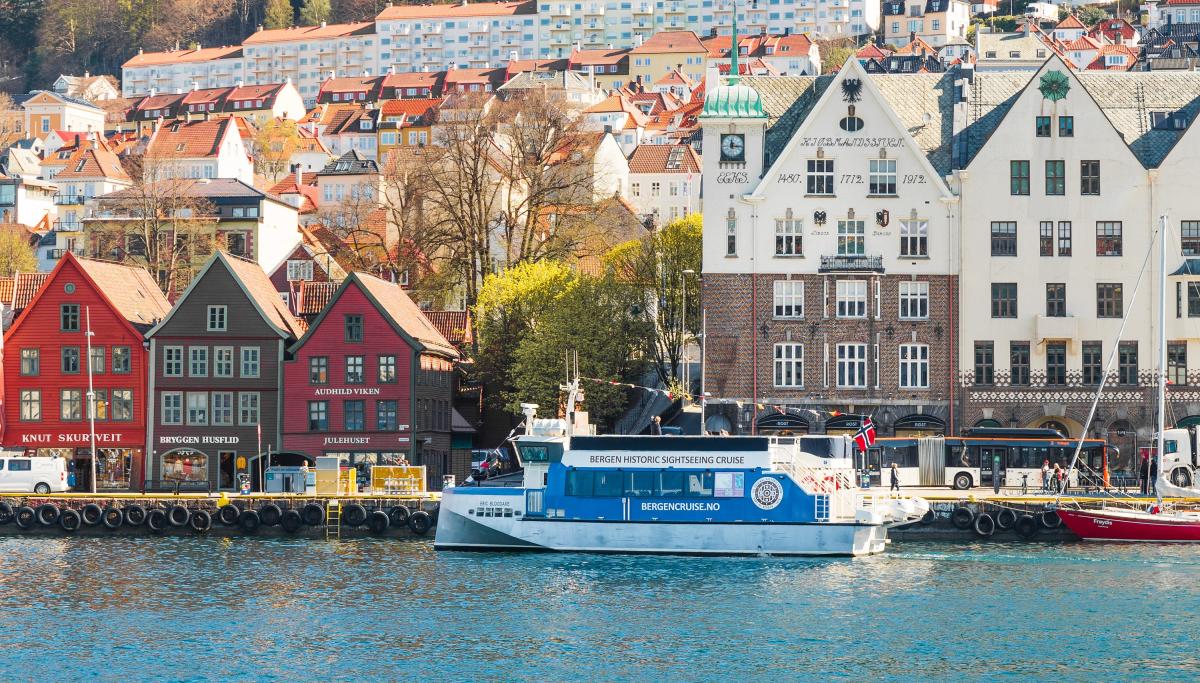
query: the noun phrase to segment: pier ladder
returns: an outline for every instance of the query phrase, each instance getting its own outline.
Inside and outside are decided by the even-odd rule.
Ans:
[[[334,538],[340,540],[340,529],[341,507],[340,502],[336,499],[331,499],[328,504],[326,509],[325,532],[326,541]]]

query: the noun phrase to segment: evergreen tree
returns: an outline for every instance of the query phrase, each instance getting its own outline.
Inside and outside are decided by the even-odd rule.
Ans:
[[[330,0],[304,0],[303,4],[300,10],[300,23],[303,25],[316,25],[329,19],[331,12],[331,5]]]
[[[264,27],[267,29],[280,29],[293,27],[294,21],[294,10],[290,0],[267,0],[264,15]]]

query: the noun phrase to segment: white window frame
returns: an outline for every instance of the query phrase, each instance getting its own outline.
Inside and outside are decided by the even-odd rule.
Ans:
[[[775,220],[775,257],[796,257],[803,256],[803,223],[802,219],[795,218],[792,209],[787,209],[784,217]]]
[[[838,248],[837,255],[848,256],[858,256],[865,255],[865,221],[856,219],[840,219],[837,226]]]
[[[774,344],[774,386],[782,388],[804,388],[804,348],[802,343],[785,342]]]
[[[896,159],[882,158],[882,159],[869,159],[868,188],[869,196],[896,196],[898,192],[896,165]],[[889,187],[891,191],[886,191]]]
[[[243,378],[256,378],[260,377],[261,369],[261,349],[257,346],[240,347],[240,376]]]
[[[314,277],[314,265],[312,260],[298,259],[287,260],[287,280],[292,281],[312,281]]]
[[[929,389],[929,348],[927,344],[911,343],[899,345],[898,352],[898,382],[900,388],[909,389]]]
[[[867,368],[868,359],[867,357],[868,345],[864,343],[838,343],[836,347],[836,364],[837,372],[836,379],[838,388],[855,389],[864,389],[868,387]]]
[[[835,318],[858,319],[865,319],[867,315],[867,280],[846,279],[836,281]]]
[[[184,413],[183,396],[183,392],[164,392],[161,396],[161,410],[160,423],[164,425],[179,425],[183,424]]]
[[[773,309],[774,317],[778,319],[803,319],[805,315],[804,284],[803,280],[775,280],[773,287]]]
[[[922,219],[907,219],[900,221],[900,256],[904,258],[928,258],[928,220]]]
[[[215,426],[230,426],[234,424],[234,396],[233,392],[212,392],[210,406],[211,420],[211,424]]]
[[[186,397],[185,414],[186,424],[190,425],[203,426],[208,425],[209,397],[207,392],[187,392]],[[196,410],[196,416],[192,414]]]
[[[898,283],[898,318],[902,320],[926,320],[929,316],[929,281],[902,281]]]
[[[213,349],[212,367],[213,377],[232,378],[234,375],[234,367],[233,363],[234,355],[234,347],[228,346],[220,346]]]
[[[188,348],[188,377],[207,377],[209,374],[209,347],[205,346],[192,346]],[[198,366],[202,368],[202,371],[197,371]]]
[[[207,324],[206,331],[227,331],[228,327],[228,307],[224,305],[208,305],[206,317]]]
[[[184,346],[165,346],[164,349],[163,371],[164,377],[184,377]]]
[[[250,426],[259,424],[260,420],[260,408],[261,404],[259,392],[238,392],[238,424],[244,426]]]

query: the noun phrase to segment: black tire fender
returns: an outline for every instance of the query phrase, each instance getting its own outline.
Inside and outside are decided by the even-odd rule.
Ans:
[[[342,515],[342,520],[347,526],[354,527],[358,527],[364,524],[367,520],[368,515],[366,509],[362,504],[352,503],[345,506]]]
[[[953,512],[951,516],[951,521],[954,526],[961,530],[971,529],[975,519],[975,515],[973,511],[966,507],[958,507]]]
[[[80,508],[80,515],[83,523],[88,526],[95,526],[101,523],[104,515],[104,510],[97,504],[93,503],[89,503]]]
[[[255,510],[251,509],[247,509],[240,512],[238,524],[239,528],[245,533],[251,534],[256,532],[261,524],[261,519],[259,513]]]
[[[14,512],[14,521],[19,528],[25,530],[31,528],[36,522],[37,513],[33,508],[27,505],[22,505]]]
[[[189,527],[196,533],[204,533],[210,530],[213,524],[212,515],[208,510],[202,509],[196,509],[191,512],[188,522]]]
[[[982,537],[988,537],[992,536],[996,529],[996,522],[990,514],[984,513],[977,516],[973,523],[973,528],[976,534]]]
[[[161,533],[169,524],[168,518],[166,510],[159,508],[153,508],[148,513],[146,519],[146,526],[150,529],[152,533]]]
[[[326,517],[326,512],[324,507],[316,503],[308,503],[302,508],[301,515],[304,523],[310,526],[320,526],[324,524]]]
[[[305,523],[299,511],[290,509],[282,513],[279,523],[280,527],[286,532],[290,534],[298,532]]]
[[[182,528],[188,524],[190,517],[190,512],[184,505],[173,505],[168,512],[168,521],[171,526]]]
[[[133,504],[124,508],[125,524],[135,527],[141,526],[147,520],[147,512],[145,508],[138,504]]]
[[[267,526],[274,526],[278,525],[282,516],[282,510],[276,503],[268,503],[258,510],[262,525]]]
[[[995,516],[995,523],[997,528],[1001,530],[1009,530],[1013,528],[1018,518],[1016,511],[1010,508],[1002,508]]]
[[[101,517],[102,522],[105,527],[110,530],[114,530],[118,529],[124,524],[125,518],[125,513],[122,508],[114,506],[109,506],[103,510]]]
[[[929,525],[934,523],[936,519],[936,514],[933,509],[929,509],[923,516],[920,521],[920,525]]]
[[[415,534],[421,536],[426,535],[432,526],[432,521],[428,512],[419,510],[414,512],[409,516],[408,523],[409,529]]]
[[[1019,516],[1014,524],[1014,530],[1019,536],[1025,539],[1031,539],[1037,534],[1039,526],[1037,519],[1033,515],[1027,514],[1023,514]]]
[[[376,510],[371,512],[368,518],[367,525],[370,531],[374,534],[379,535],[386,532],[390,525],[390,518],[387,512],[380,510]]]
[[[44,526],[52,526],[57,524],[60,515],[60,511],[58,507],[51,503],[43,503],[36,508],[36,519],[38,523]]]
[[[6,525],[12,522],[14,518],[14,509],[12,505],[6,501],[0,501],[0,525]]]
[[[1055,529],[1061,526],[1062,521],[1057,512],[1058,511],[1051,509],[1053,510],[1046,510],[1039,515],[1039,520],[1042,526],[1047,529]]]
[[[58,523],[63,530],[69,533],[75,532],[80,528],[82,521],[80,512],[70,509],[66,509],[59,516]]]
[[[240,517],[241,511],[236,505],[231,504],[227,504],[220,507],[217,517],[221,524],[228,527],[232,527],[238,523]]]
[[[410,512],[406,506],[400,505],[389,509],[387,513],[389,517],[391,525],[400,527],[405,526],[410,515]]]

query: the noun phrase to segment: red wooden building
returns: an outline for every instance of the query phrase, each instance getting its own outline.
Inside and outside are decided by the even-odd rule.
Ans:
[[[140,489],[145,450],[147,365],[144,334],[172,308],[145,269],[80,258],[67,252],[4,336],[3,359],[5,450],[22,450],[31,455],[67,457],[75,462],[77,489],[90,489],[90,439],[88,383],[90,365],[95,393],[95,427],[97,454],[97,489]],[[90,323],[92,352],[87,354]]]
[[[400,286],[363,273],[353,273],[347,277],[302,338],[292,348],[292,359],[284,362],[284,450],[310,457],[337,456],[365,472],[371,464],[386,464],[404,457],[414,464],[425,464],[430,479],[438,483],[442,472],[449,470],[454,361],[459,357],[455,349],[426,318]]]

